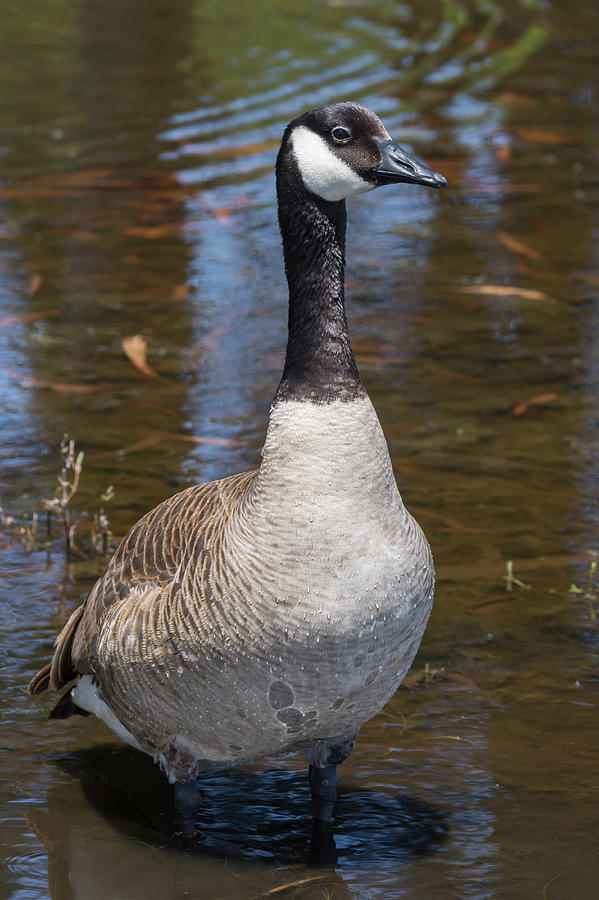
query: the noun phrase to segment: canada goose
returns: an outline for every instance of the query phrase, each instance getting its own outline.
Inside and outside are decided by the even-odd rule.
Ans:
[[[56,638],[54,657],[28,684],[29,694],[58,689],[81,676],[53,709],[51,718],[93,712],[126,742],[154,757],[174,786],[182,822],[195,810],[193,785],[200,769],[217,764],[235,764],[303,748],[307,757],[315,821],[330,822],[337,788],[336,766],[349,756],[360,727],[389,700],[406,674],[422,638],[433,600],[434,574],[430,548],[419,526],[405,509],[397,489],[383,432],[355,365],[344,312],[345,197],[397,182],[443,187],[447,182],[393,142],[376,114],[356,102],[344,102],[305,112],[286,127],[276,165],[279,219],[289,291],[289,334],[283,375],[273,400],[260,468],[181,491],[145,515],[126,535],[105,572]]]

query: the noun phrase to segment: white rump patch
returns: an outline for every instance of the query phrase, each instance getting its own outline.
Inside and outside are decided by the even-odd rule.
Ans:
[[[350,196],[372,190],[376,186],[362,179],[356,172],[333,153],[322,138],[305,126],[299,125],[292,132],[290,138],[295,158],[304,184],[310,191],[328,201],[338,201]]]
[[[143,750],[136,738],[129,732],[103,700],[98,695],[96,687],[93,683],[91,675],[83,675],[71,691],[71,696],[76,705],[98,717],[116,734],[124,741],[138,750]]]

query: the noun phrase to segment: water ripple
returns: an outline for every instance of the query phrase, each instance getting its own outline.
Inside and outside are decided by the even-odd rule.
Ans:
[[[454,96],[461,97],[462,123],[479,115],[477,96],[489,90],[504,73],[518,67],[546,38],[545,28],[534,20],[537,11],[531,7],[529,25],[517,33],[498,34],[506,29],[507,11],[492,0],[474,0],[468,4],[458,0],[441,0],[427,15],[417,16],[410,6],[377,7],[349,16],[334,39],[325,44],[316,33],[314,39],[318,55],[307,57],[287,48],[264,58],[257,52],[236,61],[235,66],[247,69],[246,94],[220,103],[205,94],[196,108],[177,112],[167,120],[159,138],[166,146],[160,158],[174,165],[183,184],[199,184],[225,180],[250,182],[260,177],[272,164],[275,150],[286,122],[305,108],[352,97],[375,107],[393,128],[409,114],[413,121],[423,117],[423,110],[414,107],[414,89],[419,87],[419,105],[431,103],[426,91],[442,91],[445,102],[449,100],[448,88],[462,85]],[[334,7],[348,8],[351,4],[335,3]]]

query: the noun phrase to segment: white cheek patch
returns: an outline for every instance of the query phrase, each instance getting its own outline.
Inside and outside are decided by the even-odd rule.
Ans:
[[[335,156],[321,137],[303,125],[295,128],[292,132],[290,138],[293,151],[303,182],[310,191],[328,201],[338,201],[350,196],[372,190],[375,186],[362,178],[349,166]]]

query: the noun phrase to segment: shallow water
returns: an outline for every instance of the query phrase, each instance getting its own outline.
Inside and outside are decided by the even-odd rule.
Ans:
[[[365,2],[219,4],[177,0],[39,0],[4,8],[0,42],[0,409],[0,493],[5,512],[17,519],[0,534],[0,624],[3,636],[1,783],[2,896],[19,898],[166,897],[250,898],[279,885],[310,879],[275,896],[384,898],[577,899],[598,896],[599,634],[589,570],[598,553],[599,224],[597,47],[599,14],[582,2]],[[52,698],[27,699],[23,686],[48,655],[54,635],[103,567],[89,549],[89,526],[108,483],[117,493],[107,506],[113,532],[119,537],[144,511],[179,488],[255,465],[282,362],[286,316],[272,167],[284,123],[308,106],[352,97],[377,109],[391,133],[449,178],[447,192],[401,187],[359,197],[348,210],[348,312],[360,370],[383,423],[404,500],[426,531],[435,555],[438,583],[434,612],[411,675],[382,713],[364,727],[354,753],[343,766],[336,822],[338,866],[321,872],[308,866],[309,804],[304,761],[296,757],[205,776],[204,844],[190,856],[168,842],[173,827],[169,788],[151,763],[120,744],[95,720],[46,721]],[[50,552],[43,548],[43,527],[28,550],[17,528],[55,492],[58,446],[67,431],[86,455],[75,500],[79,554],[65,564],[56,527]],[[121,339],[142,333],[154,378],[135,369],[121,348]],[[508,592],[507,563],[517,580]]]

